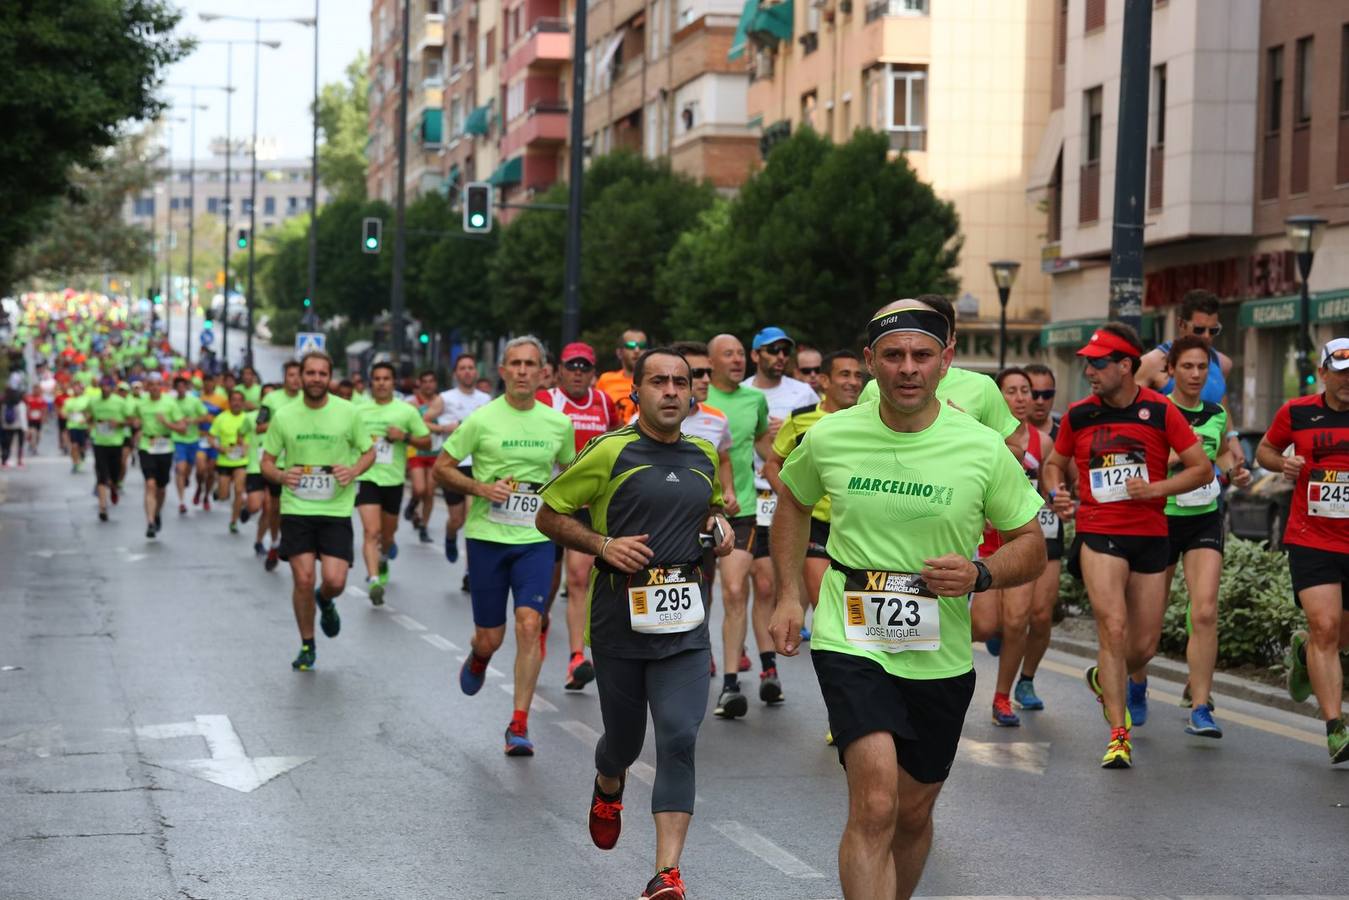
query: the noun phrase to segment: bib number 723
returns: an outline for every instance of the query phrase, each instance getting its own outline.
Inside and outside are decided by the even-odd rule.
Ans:
[[[918,600],[911,598],[905,598],[892,595],[868,596],[866,601],[874,607],[874,624],[895,627],[901,626],[916,627],[922,621]]]

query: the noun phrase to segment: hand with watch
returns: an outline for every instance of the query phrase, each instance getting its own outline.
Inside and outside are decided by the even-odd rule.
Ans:
[[[954,553],[931,559],[925,560],[925,566],[920,575],[929,588],[939,596],[950,597],[962,596],[972,592],[979,593],[989,590],[992,585],[992,577],[986,565],[980,560],[973,561]]]

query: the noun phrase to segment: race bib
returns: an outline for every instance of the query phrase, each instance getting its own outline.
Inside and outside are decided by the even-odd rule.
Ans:
[[[535,485],[524,483],[517,483],[516,487],[504,503],[492,503],[487,516],[490,522],[512,527],[534,527],[535,518],[540,506],[540,499],[535,491]]]
[[[227,459],[236,460],[244,459],[248,448],[243,443],[236,443],[228,448],[226,452]]]
[[[777,505],[777,496],[771,491],[759,491],[756,504],[756,525],[764,527],[771,526]]]
[[[431,452],[439,453],[443,447],[447,439],[447,435],[433,432],[431,435]]]
[[[302,472],[298,484],[292,490],[293,495],[298,499],[309,501],[322,501],[333,500],[339,486],[330,466],[301,466]]]
[[[705,621],[705,612],[701,584],[701,573],[696,565],[649,568],[630,577],[628,595],[631,629],[636,632],[650,634],[668,634],[692,631]],[[644,582],[641,586],[634,586],[633,581]]]
[[[1349,470],[1322,469],[1310,469],[1307,493],[1308,515],[1329,518],[1349,518]]]
[[[844,627],[846,640],[862,649],[892,653],[911,651],[935,651],[940,649],[940,611],[938,599],[917,573],[857,570],[847,575],[844,587]]]
[[[1092,458],[1089,470],[1091,493],[1094,500],[1099,503],[1108,503],[1130,500],[1126,485],[1127,480],[1135,478],[1148,479],[1145,463],[1132,453],[1114,453]]]
[[[108,421],[97,421],[95,430],[96,434],[101,437],[111,437],[117,432],[117,427]]]
[[[148,450],[147,452],[153,455],[167,454],[173,452],[172,442],[170,438],[166,436],[157,436],[149,439]]]
[[[1050,506],[1046,505],[1040,508],[1037,513],[1037,520],[1042,530],[1043,536],[1047,539],[1058,539],[1061,524],[1060,519]]]
[[[203,437],[198,439],[198,449],[205,450],[209,451],[212,447],[208,438]]]
[[[384,437],[378,437],[375,443],[375,464],[391,464],[394,460],[394,446]]]
[[[1189,508],[1206,506],[1216,501],[1220,493],[1220,488],[1217,480],[1213,479],[1208,483],[1196,489],[1176,496],[1177,507]]]
[[[80,429],[84,428],[86,424],[86,415],[82,412],[77,411],[69,414],[67,423],[69,428]]]

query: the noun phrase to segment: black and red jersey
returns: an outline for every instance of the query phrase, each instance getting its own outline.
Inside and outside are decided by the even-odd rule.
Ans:
[[[1279,409],[1265,438],[1270,445],[1281,452],[1292,443],[1295,454],[1306,459],[1294,488],[1284,539],[1285,543],[1340,553],[1349,553],[1349,410],[1336,411],[1327,406],[1324,393],[1289,400]]]
[[[1075,461],[1078,468],[1079,508],[1077,514],[1077,532],[1082,533],[1167,537],[1164,497],[1145,501],[1128,499],[1125,483],[1129,478],[1144,477],[1151,483],[1167,479],[1167,464],[1172,448],[1179,454],[1199,440],[1183,415],[1163,394],[1141,386],[1132,404],[1122,408],[1107,406],[1095,394],[1072,405],[1062,419],[1054,450]]]

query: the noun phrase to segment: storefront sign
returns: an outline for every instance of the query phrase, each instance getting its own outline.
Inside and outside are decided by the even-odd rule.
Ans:
[[[1282,327],[1301,324],[1300,297],[1280,297],[1268,299],[1248,301],[1240,306],[1239,323],[1242,328]]]
[[[1065,346],[1080,347],[1084,345],[1095,330],[1105,323],[1106,319],[1086,319],[1055,323],[1045,326],[1042,330],[1041,343],[1047,347],[1060,347]]]
[[[1312,319],[1314,323],[1331,323],[1349,320],[1349,289],[1327,293],[1313,299],[1312,310]]]
[[[1147,274],[1144,305],[1151,308],[1178,304],[1188,290],[1207,289],[1223,299],[1276,297],[1297,291],[1295,254],[1290,250],[1171,267]]]

